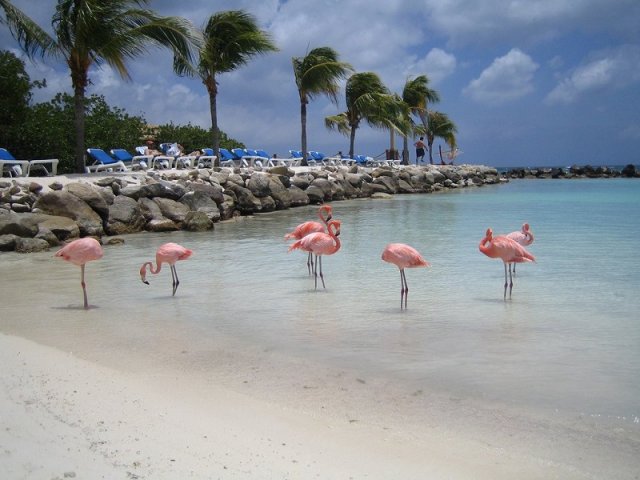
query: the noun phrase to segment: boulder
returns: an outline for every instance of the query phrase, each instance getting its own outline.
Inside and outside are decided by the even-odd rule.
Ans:
[[[15,241],[15,251],[19,253],[29,253],[42,251],[50,249],[49,243],[45,240],[38,238],[24,238],[18,237]]]
[[[247,187],[252,193],[254,195],[259,198],[269,196],[270,192],[269,184],[270,178],[267,174],[256,173],[252,175],[247,183]]]
[[[99,215],[86,203],[76,196],[66,191],[52,191],[44,194],[34,204],[33,209],[48,214],[62,216],[70,218],[76,221],[80,230],[81,236],[96,236],[101,237],[104,233],[103,222]]]
[[[305,191],[299,188],[292,184],[288,189],[290,195],[291,201],[290,206],[293,207],[308,205],[310,202],[309,197]]]
[[[227,182],[227,189],[234,193],[236,200],[236,207],[242,214],[252,214],[260,211],[262,207],[261,201],[248,189],[233,182]]]
[[[16,235],[12,234],[2,234],[0,237],[0,251],[11,251],[15,250],[15,246],[16,242],[20,237]]]
[[[152,232],[158,232],[175,231],[179,230],[179,226],[170,219],[163,217],[157,219],[153,219],[147,222],[145,229]]]
[[[168,198],[154,198],[153,201],[159,206],[163,216],[175,222],[180,223],[184,222],[185,219],[190,210],[188,206],[184,204]]]
[[[115,198],[113,205],[109,206],[109,215],[106,228],[108,235],[118,235],[130,233],[135,233],[141,231],[147,222],[141,212],[140,206],[133,198],[124,195],[120,195]]]
[[[219,184],[215,183],[192,183],[187,186],[185,196],[191,192],[202,192],[206,194],[209,198],[217,204],[221,204],[224,200],[223,193],[223,188]]]
[[[316,188],[320,189],[323,193],[323,201],[331,201],[333,196],[333,187],[331,182],[326,178],[319,176],[313,180],[310,185],[307,191],[312,188]]]
[[[275,208],[280,209],[286,209],[290,208],[292,202],[292,198],[289,189],[284,186],[281,182],[279,178],[275,177],[270,177],[268,185],[270,198],[272,198],[275,203]]]
[[[187,215],[184,222],[184,229],[191,231],[204,231],[213,229],[214,225],[211,219],[204,212],[200,211],[190,211]]]
[[[221,215],[218,206],[218,202],[216,202],[203,190],[189,191],[178,201],[184,204],[188,207],[190,211],[197,211],[205,213],[211,221],[216,222],[220,220]],[[224,199],[221,191],[220,194],[220,203],[222,203]]]
[[[109,209],[107,203],[103,195],[92,184],[75,182],[66,185],[65,190],[82,200],[98,213],[103,220],[108,219]]]

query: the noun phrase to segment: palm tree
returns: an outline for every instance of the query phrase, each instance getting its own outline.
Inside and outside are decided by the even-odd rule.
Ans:
[[[85,134],[85,95],[89,80],[89,68],[107,63],[125,79],[131,80],[125,61],[145,53],[148,45],[164,46],[172,49],[175,56],[190,60],[192,47],[198,40],[188,21],[177,17],[160,17],[150,10],[142,8],[149,0],[59,0],[52,21],[55,36],[51,36],[7,0],[0,0],[0,6],[4,9],[6,17],[5,21],[16,39],[31,59],[38,53],[64,59],[70,70],[74,95],[76,146],[75,145],[76,168],[78,172],[84,172]]]
[[[307,152],[307,136],[306,132],[307,114],[307,104],[317,95],[326,95],[331,101],[337,105],[337,97],[339,89],[338,81],[348,76],[346,75],[354,69],[348,63],[340,62],[338,53],[330,47],[321,47],[311,50],[306,56],[292,58],[293,69],[300,100],[301,132],[301,152]],[[306,153],[303,153],[303,165],[306,164]]]
[[[203,39],[203,44],[198,53],[199,59],[196,66],[179,58],[174,63],[174,69],[179,75],[199,76],[209,93],[213,141],[213,145],[216,157],[215,166],[220,166],[220,135],[218,127],[217,110],[217,102],[218,86],[217,75],[235,70],[244,65],[254,56],[278,50],[267,33],[259,29],[256,19],[247,12],[240,10],[218,12],[210,17],[202,33]]]
[[[335,129],[344,134],[350,136],[349,156],[353,158],[356,131],[363,119],[373,128],[388,128],[392,125],[396,126],[395,121],[399,114],[400,106],[394,97],[383,83],[377,74],[371,72],[355,73],[346,82],[346,101],[347,111],[337,115],[325,117],[325,126],[329,129]]]
[[[450,147],[452,152],[455,149],[456,141],[455,133],[457,133],[457,126],[451,121],[447,115],[441,112],[433,111],[429,111],[429,128],[426,133],[428,142],[429,151],[431,152],[433,143],[436,137],[442,138]]]
[[[429,80],[426,75],[420,75],[413,79],[408,79],[404,85],[402,97],[404,101],[409,107],[412,113],[419,117],[425,130],[429,131],[429,126],[428,103],[436,103],[440,100],[439,95],[436,91],[428,87]],[[433,163],[431,148],[429,145],[429,151],[430,163]],[[403,157],[409,155],[407,146],[405,151],[403,151]]]

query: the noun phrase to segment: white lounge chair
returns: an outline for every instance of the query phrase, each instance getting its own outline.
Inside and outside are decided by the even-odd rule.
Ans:
[[[2,176],[5,172],[9,172],[9,176],[29,176],[33,167],[38,170],[43,170],[47,176],[57,174],[57,166],[60,160],[56,159],[21,160],[17,160],[6,148],[0,148],[0,164],[2,167]],[[45,167],[49,165],[51,172]]]

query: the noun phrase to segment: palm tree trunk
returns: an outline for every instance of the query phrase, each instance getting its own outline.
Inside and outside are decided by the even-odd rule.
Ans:
[[[217,85],[214,76],[209,76],[204,82],[207,88],[209,94],[211,122],[212,126],[212,141],[214,152],[216,159],[214,160],[213,167],[220,167],[220,139],[217,120]]]
[[[395,153],[396,149],[395,140],[395,132],[392,127],[391,129],[390,127],[390,143],[388,159],[392,160],[395,159]]]
[[[300,108],[301,124],[301,147],[302,157],[301,166],[308,166],[307,159],[307,140],[306,131],[307,115],[307,111],[306,107],[307,103],[306,99],[301,98]]]
[[[403,137],[403,146],[402,159],[402,163],[405,165],[409,165],[409,155],[408,138],[405,134]]]
[[[76,136],[75,154],[76,164],[76,173],[85,173],[85,103],[84,98],[85,90],[82,85],[76,85],[74,88],[74,124]]]
[[[349,158],[354,158],[355,135],[356,133],[357,126],[351,125],[350,132],[350,141]]]

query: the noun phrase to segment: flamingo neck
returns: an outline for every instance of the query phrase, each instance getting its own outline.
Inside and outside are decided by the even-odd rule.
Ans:
[[[162,262],[158,262],[156,268],[154,268],[153,262],[146,262],[143,266],[143,267],[146,271],[148,267],[150,272],[153,274],[158,274],[161,270],[161,268]]]

